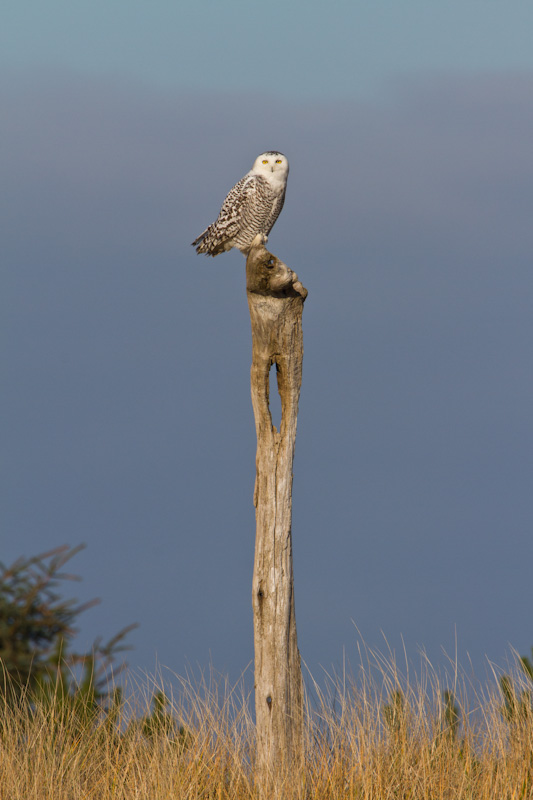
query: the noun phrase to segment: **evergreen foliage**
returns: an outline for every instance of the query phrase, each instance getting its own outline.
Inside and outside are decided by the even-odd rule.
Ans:
[[[526,679],[527,687],[518,689],[516,687],[516,683],[510,675],[503,675],[499,682],[501,694],[503,698],[503,705],[500,710],[503,718],[511,725],[515,725],[528,719],[533,717],[533,662],[526,656],[519,657],[519,663]],[[533,647],[532,649],[532,659],[533,657]]]
[[[97,638],[90,652],[78,653],[70,650],[71,642],[78,631],[76,624],[81,613],[94,605],[97,599],[80,605],[76,599],[64,599],[58,590],[62,583],[69,580],[78,580],[77,576],[64,572],[63,568],[84,546],[73,547],[63,546],[34,557],[21,557],[10,566],[0,563],[0,667],[3,672],[3,686],[9,685],[11,696],[22,693],[45,702],[65,702],[68,697],[77,699],[84,708],[97,707],[107,696],[111,667],[116,675],[123,665],[115,665],[116,656],[127,647],[123,643],[124,638],[136,625],[127,626],[105,643]]]

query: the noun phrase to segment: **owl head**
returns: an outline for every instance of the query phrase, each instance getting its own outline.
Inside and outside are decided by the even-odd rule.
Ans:
[[[262,175],[269,180],[273,179],[282,182],[286,181],[289,171],[289,166],[288,159],[282,153],[275,151],[268,151],[259,155],[254,162],[252,169],[253,173]]]

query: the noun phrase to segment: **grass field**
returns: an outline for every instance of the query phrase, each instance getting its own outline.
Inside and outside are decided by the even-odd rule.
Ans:
[[[531,711],[531,681],[518,664],[504,693],[497,673],[484,685],[476,685],[457,669],[443,681],[427,663],[416,678],[401,675],[393,662],[367,652],[364,663],[349,681],[346,676],[328,678],[322,690],[309,678],[306,763],[286,779],[278,794],[280,798],[368,800],[408,799],[417,800],[527,800],[533,797],[533,715]],[[4,688],[0,724],[0,800],[191,800],[260,798],[260,793],[253,780],[254,752],[253,697],[247,697],[242,689],[211,678],[206,680],[174,679],[174,696],[167,701],[150,680],[115,692],[107,710],[99,709],[84,695],[62,697],[59,690],[46,701],[32,699],[25,691],[16,699]]]

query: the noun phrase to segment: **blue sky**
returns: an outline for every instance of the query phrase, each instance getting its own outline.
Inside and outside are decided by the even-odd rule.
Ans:
[[[533,446],[532,314],[533,97],[532,6],[528,3],[272,3],[51,3],[12,3],[3,9],[0,33],[3,214],[3,484],[5,491],[0,559],[6,562],[65,543],[88,545],[71,566],[84,580],[72,590],[83,599],[100,596],[103,604],[85,613],[80,645],[136,620],[130,665],[151,672],[157,661],[179,673],[188,664],[213,665],[235,679],[253,656],[251,605],[255,433],[249,393],[250,333],[241,254],[234,252],[210,260],[196,256],[189,243],[215,218],[225,194],[264,149],[280,149],[291,161],[287,202],[270,238],[271,249],[297,272],[310,293],[304,310],[304,374],[296,448],[293,521],[297,618],[301,655],[316,675],[346,655],[356,661],[357,628],[370,646],[406,647],[413,660],[422,646],[436,663],[458,643],[460,658],[483,672],[487,658],[502,664],[512,645],[525,654],[533,643],[530,612]]]
[[[249,0],[222,2],[203,0],[196,2],[141,2],[137,0],[34,2],[9,2],[4,5],[0,35],[0,58],[8,65],[73,69],[85,74],[105,76],[114,75],[146,85],[209,92],[269,91],[274,97],[304,98],[356,96],[372,93],[393,77],[441,72],[531,70],[533,62],[530,34],[533,24],[533,8],[527,0],[502,3],[491,0],[449,0],[443,4],[426,0],[379,0],[375,2],[275,0],[266,4]]]

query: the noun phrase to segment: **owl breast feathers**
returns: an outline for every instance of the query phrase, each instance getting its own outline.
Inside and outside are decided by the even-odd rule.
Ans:
[[[214,256],[235,247],[246,255],[255,236],[262,233],[266,240],[283,207],[289,168],[288,161],[284,155],[276,151],[268,151],[257,157],[252,168],[229,192],[223,204],[217,220],[213,223],[192,243],[198,253]]]

